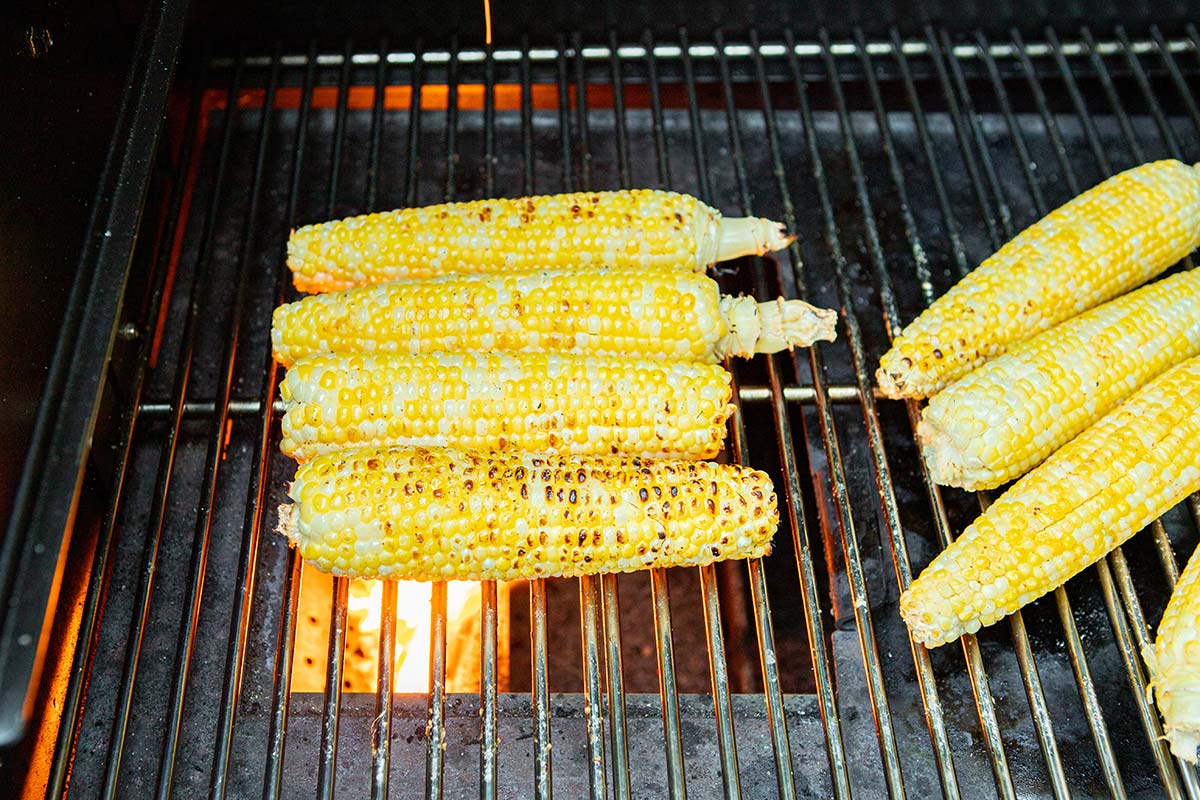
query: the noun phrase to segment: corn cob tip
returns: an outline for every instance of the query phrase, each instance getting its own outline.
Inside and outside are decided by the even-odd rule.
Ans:
[[[945,607],[935,612],[918,607],[928,602],[928,598],[919,598],[910,588],[901,594],[899,605],[899,611],[914,641],[930,649],[941,646],[960,637],[964,632],[957,627],[958,621],[950,607],[950,600],[945,600]],[[975,633],[981,626],[979,620],[972,620],[965,623],[966,633]]]
[[[759,255],[784,249],[795,241],[796,237],[785,232],[783,223],[763,218],[746,217],[742,218],[721,218],[715,261],[724,261],[747,255]]]
[[[728,332],[716,346],[715,351],[718,357],[733,356],[750,358],[756,353],[773,353],[798,347],[807,347],[818,341],[833,341],[836,337],[837,311],[818,308],[800,300],[790,300],[779,297],[772,301],[758,302],[751,297],[721,296],[720,309]]]
[[[1200,687],[1181,687],[1169,688],[1170,681],[1164,680],[1161,674],[1154,644],[1143,644],[1141,654],[1150,674],[1145,690],[1147,701],[1154,702],[1157,694],[1157,703],[1164,722],[1164,735],[1162,739],[1167,741],[1173,755],[1193,765],[1198,763],[1197,752],[1200,746]]]
[[[289,545],[294,546],[297,544],[297,522],[294,517],[294,513],[296,508],[295,504],[284,503],[278,508],[279,519],[276,531],[287,538]]]
[[[929,470],[931,479],[939,485],[952,486],[972,491],[996,488],[1004,483],[1004,478],[997,475],[995,470],[989,470],[981,460],[975,458],[973,463],[966,463],[961,448],[948,431],[944,430],[930,414],[927,406],[917,425],[916,436],[923,458]]]

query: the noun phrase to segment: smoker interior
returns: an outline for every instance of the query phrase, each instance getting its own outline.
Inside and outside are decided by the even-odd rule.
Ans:
[[[1107,174],[1155,157],[1200,158],[1200,40],[1192,26],[1177,31],[1048,29],[1039,38],[962,36],[931,28],[919,37],[797,38],[785,30],[710,40],[593,41],[565,35],[552,47],[404,51],[357,40],[336,51],[288,44],[185,58],[138,257],[149,275],[134,305],[146,310],[114,363],[117,445],[105,453],[116,491],[97,488],[84,500],[106,510],[89,573],[64,585],[62,601],[79,609],[76,663],[59,665],[63,716],[49,768],[51,790],[74,796],[244,796],[448,796],[619,795],[717,797],[935,795],[1197,797],[1200,781],[1166,751],[1138,652],[1160,617],[1173,580],[1196,545],[1200,507],[1195,496],[1058,592],[975,637],[930,652],[911,646],[895,605],[901,586],[976,515],[986,498],[930,485],[913,442],[914,405],[874,398],[870,376],[891,335],[1012,234]],[[693,193],[726,212],[781,218],[800,240],[775,259],[745,259],[719,274],[725,290],[796,296],[842,311],[837,342],[734,365],[741,400],[728,455],[772,473],[780,495],[782,524],[769,558],[683,572],[538,582],[514,592],[514,692],[497,692],[494,585],[485,585],[480,696],[445,694],[445,595],[435,588],[431,694],[391,696],[387,667],[375,694],[341,693],[347,584],[336,581],[325,693],[292,694],[289,684],[300,563],[272,528],[294,466],[280,455],[269,344],[270,309],[292,296],[281,254],[292,225],[378,209],[459,199],[627,186],[663,187]],[[386,592],[381,651],[394,644],[394,594]]]

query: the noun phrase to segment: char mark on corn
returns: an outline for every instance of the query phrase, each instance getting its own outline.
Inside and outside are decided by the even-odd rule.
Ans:
[[[779,224],[761,218],[727,218],[692,196],[659,190],[628,190],[471,201],[376,213],[301,227],[290,234],[286,256],[297,290],[321,292],[386,281],[465,272],[489,272],[586,266],[652,267],[703,271],[711,262],[784,248],[790,241]]]
[[[1007,243],[908,325],[881,360],[876,379],[885,396],[926,398],[1010,346],[1146,281],[1171,266],[1200,245],[1200,171],[1173,159],[1148,163],[1115,175],[1060,207]]]
[[[293,504],[281,508],[281,530],[307,561],[333,575],[425,580],[495,580],[582,575],[709,563],[730,558],[760,557],[768,553],[778,519],[775,493],[766,474],[746,467],[699,461],[646,460],[620,456],[596,457],[462,451],[453,449],[400,447],[329,453],[300,467],[289,491]]]

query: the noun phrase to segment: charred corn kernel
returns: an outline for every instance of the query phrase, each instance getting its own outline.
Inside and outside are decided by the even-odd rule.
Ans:
[[[1154,646],[1143,648],[1143,655],[1151,671],[1151,684],[1164,723],[1165,735],[1175,756],[1195,764],[1200,743],[1200,550],[1196,550],[1176,585],[1159,626]]]
[[[726,421],[732,411],[730,375],[719,365],[682,362],[653,362],[621,357],[594,357],[552,354],[436,354],[420,355],[314,355],[301,360],[289,369],[280,389],[284,402],[281,451],[301,461],[335,450],[367,446],[448,446],[482,450],[516,450],[584,455],[623,454],[647,457],[711,458],[721,450]]]
[[[757,218],[723,218],[720,213],[691,196],[653,189],[472,201],[378,213],[302,227],[292,233],[287,246],[287,262],[299,291],[320,292],[379,282],[463,272],[486,272],[595,265],[673,268],[701,271],[715,261],[781,249],[791,242],[779,223]]]
[[[930,398],[916,433],[935,482],[976,490],[996,487],[1026,472],[1152,378],[1176,364],[1200,353],[1200,270],[1191,270],[1149,285],[1064,322],[1014,347],[1007,354],[988,362]]]
[[[311,296],[275,309],[272,334],[274,357],[286,367],[305,355],[322,352],[401,353],[460,352],[559,352],[600,355],[628,355],[646,359],[714,362],[727,355],[751,356],[754,352],[771,352],[833,338],[836,314],[793,299],[758,303],[753,298],[720,296],[716,282],[698,273],[652,269],[582,268],[578,269],[446,276],[388,283]]]
[[[1143,164],[1112,177],[1060,207],[1007,243],[906,327],[881,360],[876,380],[888,397],[927,397],[1013,344],[1142,283],[1166,269],[1200,245],[1200,170],[1177,161],[1167,160]]]
[[[938,646],[993,623],[1057,587],[1113,549],[1200,486],[1200,358],[1192,358],[1155,379],[1016,483],[934,560],[900,598],[900,611],[915,639],[929,647]]]
[[[745,467],[698,461],[658,461],[619,456],[593,457],[401,447],[328,453],[299,468],[289,491],[294,504],[281,507],[281,530],[305,558],[323,571],[345,576],[429,580],[503,580],[632,571],[646,568],[705,564],[729,558],[759,557],[768,553],[778,520],[775,494],[767,474]],[[324,497],[329,511],[315,510]]]

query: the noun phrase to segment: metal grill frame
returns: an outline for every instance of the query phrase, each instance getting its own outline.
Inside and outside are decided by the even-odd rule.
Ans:
[[[982,89],[992,93],[1037,213],[1050,209],[1005,84],[1024,79],[1072,195],[1081,188],[1042,83],[1046,76],[1063,81],[1098,168],[1106,173],[1129,165],[1110,163],[1079,84],[1081,64],[1088,65],[1136,160],[1146,157],[1113,73],[1131,77],[1169,155],[1184,153],[1152,82],[1150,68],[1164,72],[1199,135],[1200,113],[1188,82],[1200,66],[1200,34],[1190,25],[1184,38],[1167,40],[1156,27],[1136,41],[1120,28],[1114,40],[1097,42],[1087,27],[1069,42],[1048,28],[1045,41],[1027,44],[1015,30],[1003,44],[978,35],[961,41],[931,27],[919,38],[797,40],[791,32],[765,45],[753,31],[745,43],[691,43],[683,30],[677,42],[621,46],[614,35],[600,47],[561,36],[556,47],[441,51],[360,51],[349,41],[338,54],[322,54],[314,42],[304,55],[248,55],[203,63],[194,83],[180,165],[199,163],[194,145],[210,75],[229,82],[216,171],[207,204],[171,395],[166,402],[141,402],[152,337],[144,336],[130,409],[123,419],[114,486],[98,541],[48,794],[65,794],[112,569],[109,556],[119,529],[124,479],[138,421],[168,420],[138,581],[101,794],[116,797],[176,452],[184,418],[206,419],[208,442],[155,794],[171,794],[199,614],[227,423],[236,414],[256,422],[252,461],[209,790],[213,797],[225,796],[246,656],[245,639],[256,595],[258,546],[273,510],[265,502],[275,435],[277,369],[266,353],[258,397],[236,399],[232,392],[259,213],[264,164],[272,143],[271,114],[237,104],[248,70],[267,70],[263,108],[272,109],[284,69],[304,70],[288,202],[288,226],[295,223],[317,67],[338,67],[337,98],[326,206],[331,215],[337,200],[349,93],[356,67],[374,64],[374,101],[369,144],[366,210],[376,209],[386,87],[394,70],[403,70],[412,89],[403,183],[408,204],[416,201],[422,113],[417,113],[426,64],[444,64],[449,88],[445,134],[445,200],[454,199],[459,72],[464,63],[483,62],[484,194],[495,194],[497,64],[516,61],[521,91],[522,191],[535,193],[532,96],[534,65],[552,60],[558,93],[562,141],[563,187],[587,190],[592,183],[587,85],[597,63],[608,66],[620,185],[633,186],[623,86],[629,70],[648,80],[657,172],[635,183],[671,187],[660,87],[664,62],[679,71],[685,88],[701,199],[713,202],[698,92],[697,61],[716,73],[736,179],[734,212],[754,214],[735,84],[756,87],[785,224],[799,231],[787,165],[806,166],[821,210],[822,242],[796,242],[788,252],[792,269],[776,278],[758,262],[752,269],[759,294],[805,294],[805,253],[822,247],[831,266],[854,378],[851,384],[829,383],[825,347],[765,358],[767,385],[737,386],[738,407],[729,430],[731,455],[740,462],[749,454],[741,404],[769,404],[784,478],[778,489],[790,520],[833,795],[850,797],[851,775],[829,646],[831,627],[819,584],[818,526],[809,524],[790,407],[800,404],[816,412],[803,418],[801,436],[827,459],[838,532],[887,792],[904,797],[905,781],[870,598],[857,527],[833,405],[854,404],[861,410],[897,585],[908,587],[913,571],[858,314],[848,259],[813,118],[811,87],[829,88],[865,236],[861,250],[876,281],[883,320],[892,335],[903,325],[843,84],[864,81],[925,303],[934,299],[930,265],[893,140],[879,75],[898,78],[919,136],[956,269],[963,274],[972,267],[928,127],[921,88],[939,88],[988,240],[995,247],[1016,232],[1010,201],[976,109]],[[779,796],[797,796],[766,581],[761,561],[699,568],[715,723],[725,798],[742,796],[732,698],[739,680],[727,649],[722,594],[748,590]],[[628,796],[636,789],[627,739],[616,578],[580,578],[589,794]],[[211,402],[188,401],[197,318],[234,130],[232,115],[259,113],[254,176],[243,221],[233,322],[224,339],[217,397]],[[1169,755],[1156,711],[1146,697],[1146,675],[1138,651],[1152,636],[1128,562],[1120,547],[1094,568],[1162,788],[1170,797],[1200,798],[1197,773]],[[281,796],[301,560],[289,550],[279,614],[263,797]],[[668,786],[672,798],[687,795],[666,571],[655,570],[651,579]],[[316,785],[318,797],[333,797],[336,777],[348,581],[335,579]],[[1106,788],[1121,798],[1126,790],[1066,588],[1053,598]],[[445,784],[446,585],[435,584],[432,605],[431,687],[427,709],[425,795],[438,798],[455,792]],[[545,584],[533,580],[530,591],[533,663],[534,796],[551,797],[551,750]],[[1026,624],[1018,612],[1007,623],[1052,794],[1064,798],[1071,793]],[[479,796],[497,797],[496,586],[483,583]],[[988,672],[974,635],[960,645],[997,794],[1017,796]],[[393,712],[391,657],[396,637],[396,587],[388,582],[384,593],[371,796],[388,796]],[[944,706],[928,650],[909,642],[940,788],[947,797],[961,796]],[[800,115],[807,153],[784,156],[769,71],[784,68]],[[940,488],[921,472],[937,535],[944,547],[955,535]],[[168,203],[164,242],[181,238],[188,184],[178,180]],[[1178,560],[1160,521],[1149,527],[1168,586],[1178,578]],[[171,248],[165,247],[149,306],[160,306]],[[277,303],[291,296],[282,265],[273,288]],[[1200,527],[1200,497],[1188,501],[1194,524]],[[913,428],[920,408],[910,400],[904,408]],[[914,57],[929,77],[915,77]]]

